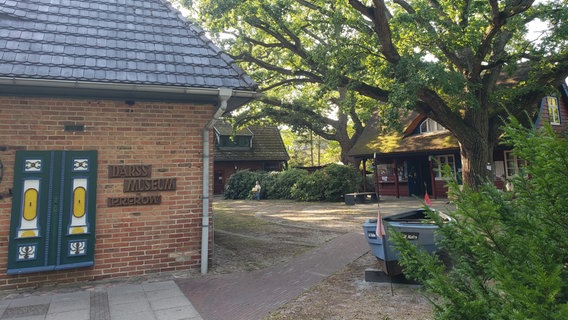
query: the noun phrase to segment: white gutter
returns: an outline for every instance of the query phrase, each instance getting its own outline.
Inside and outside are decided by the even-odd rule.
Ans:
[[[218,96],[220,91],[225,89],[175,86],[136,84],[117,83],[61,80],[38,79],[9,77],[0,77],[0,85],[29,86],[37,87],[60,88],[78,89],[101,90],[119,91],[142,92],[153,92],[158,93],[173,94]],[[257,98],[259,94],[253,91],[233,90],[231,97],[248,98]]]
[[[209,247],[209,225],[210,215],[209,215],[210,199],[210,130],[227,109],[227,103],[233,94],[233,90],[226,88],[218,88],[219,106],[213,117],[204,128],[203,133],[203,186],[202,229],[201,258],[201,273],[205,275],[208,271],[208,261],[209,257],[208,253]]]

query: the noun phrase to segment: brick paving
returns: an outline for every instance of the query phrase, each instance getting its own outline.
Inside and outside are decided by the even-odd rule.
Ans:
[[[178,286],[205,320],[248,320],[261,319],[269,313],[296,297],[304,291],[331,275],[367,252],[369,248],[362,234],[357,232],[351,232],[335,238],[327,243],[293,259],[284,264],[260,270],[201,278],[181,279],[176,280]]]

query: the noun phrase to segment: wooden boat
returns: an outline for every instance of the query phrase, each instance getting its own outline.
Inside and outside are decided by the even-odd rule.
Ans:
[[[438,227],[427,215],[425,209],[422,208],[385,217],[382,220],[386,230],[393,229],[398,232],[403,234],[406,239],[430,253],[438,252],[438,249],[435,241],[436,237],[435,232]],[[403,273],[401,266],[398,262],[399,258],[399,253],[394,244],[390,241],[388,235],[378,236],[376,232],[377,223],[377,219],[368,219],[363,225],[364,234],[373,254],[378,259],[380,267],[388,276],[397,276]],[[450,218],[444,214],[437,212],[445,220],[450,221]]]

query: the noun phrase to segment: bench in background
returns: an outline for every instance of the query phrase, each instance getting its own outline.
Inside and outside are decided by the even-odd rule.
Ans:
[[[344,200],[346,205],[352,205],[364,203],[374,203],[378,202],[378,198],[376,193],[374,192],[359,192],[355,193],[349,193],[344,195]]]

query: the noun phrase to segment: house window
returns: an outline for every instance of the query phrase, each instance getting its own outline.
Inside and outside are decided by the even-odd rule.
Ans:
[[[515,155],[514,155],[512,151],[505,151],[505,161],[506,177],[509,178],[515,175],[519,174],[521,168],[525,166],[526,165],[526,161],[522,159],[520,159]]]
[[[429,118],[426,118],[420,125],[420,133],[437,132],[446,130],[444,127],[435,121]]]
[[[12,208],[8,255],[7,274],[15,274],[48,271],[92,266],[94,261],[97,155],[96,151],[17,151],[16,156]]]
[[[249,150],[252,146],[252,136],[220,136],[219,143],[219,148],[226,149],[244,149]]]
[[[432,156],[432,162],[433,170],[435,177],[436,180],[440,180],[443,179],[444,172],[444,168],[446,165],[450,167],[454,175],[455,175],[456,171],[456,167],[454,155],[439,155],[437,156]]]
[[[558,101],[556,97],[547,97],[547,102],[550,120],[550,123],[554,125],[560,125],[560,115],[559,110]]]

